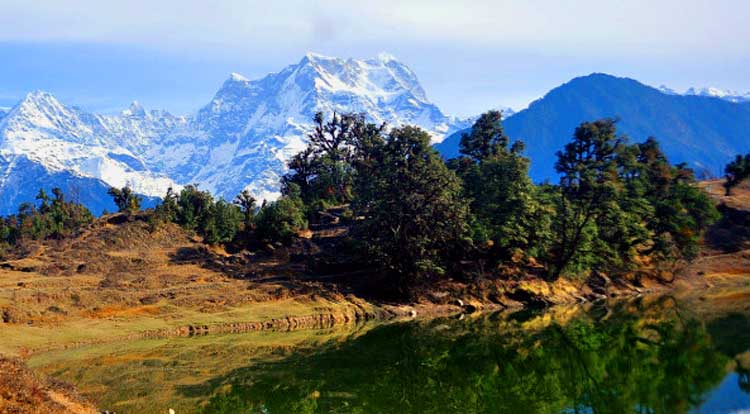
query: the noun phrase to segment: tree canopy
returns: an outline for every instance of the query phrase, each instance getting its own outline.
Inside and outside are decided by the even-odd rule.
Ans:
[[[391,130],[383,142],[370,151],[366,174],[358,174],[356,178],[360,192],[356,196],[355,213],[364,219],[357,224],[358,230],[375,262],[397,277],[397,283],[406,286],[427,278],[445,274],[452,255],[456,254],[467,237],[468,206],[461,197],[461,184],[457,176],[447,168],[439,155],[430,145],[430,136],[418,128],[408,126]]]

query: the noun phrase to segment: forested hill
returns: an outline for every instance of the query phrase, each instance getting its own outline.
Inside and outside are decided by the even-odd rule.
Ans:
[[[522,111],[504,121],[505,132],[513,139],[525,141],[526,154],[531,160],[531,177],[537,182],[554,176],[555,152],[570,140],[572,131],[583,121],[608,117],[619,118],[618,129],[634,142],[641,142],[650,136],[657,137],[670,160],[674,162],[686,162],[700,174],[705,171],[714,175],[720,174],[723,167],[735,154],[747,152],[750,148],[750,103],[734,103],[712,97],[669,94],[631,79],[596,73],[574,79],[554,89]],[[445,158],[458,156],[458,145],[462,132],[457,132],[436,146]]]

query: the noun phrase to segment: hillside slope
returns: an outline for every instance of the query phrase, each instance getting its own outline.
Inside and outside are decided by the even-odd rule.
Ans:
[[[750,103],[735,103],[713,97],[667,94],[631,79],[614,77],[603,73],[576,78],[552,90],[542,98],[532,103],[528,108],[517,113],[504,122],[505,132],[514,140],[523,140],[526,145],[526,153],[531,159],[531,176],[536,181],[554,178],[555,153],[570,141],[574,130],[581,122],[609,117],[619,119],[618,130],[635,142],[640,142],[651,136],[658,139],[670,160],[675,163],[686,162],[700,174],[705,170],[711,175],[718,175],[732,156],[750,151]],[[435,146],[447,159],[458,155],[459,132]]]

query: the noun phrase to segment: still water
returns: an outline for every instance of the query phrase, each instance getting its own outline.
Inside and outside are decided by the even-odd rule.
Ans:
[[[557,308],[543,313],[504,313],[349,327],[344,330],[256,333],[141,341],[125,344],[115,344],[44,354],[29,361],[37,369],[74,384],[102,408],[119,413],[166,413],[170,407],[178,413],[618,413],[750,413],[750,296],[736,295],[719,299],[704,298],[684,301],[666,297],[571,308]]]

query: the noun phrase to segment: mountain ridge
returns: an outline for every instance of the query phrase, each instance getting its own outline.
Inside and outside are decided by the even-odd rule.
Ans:
[[[382,54],[372,60],[343,59],[308,53],[297,63],[253,81],[238,73],[231,73],[210,101],[191,116],[175,116],[166,111],[147,110],[136,101],[117,115],[101,115],[61,104],[52,94],[40,91],[31,92],[0,118],[0,195],[19,190],[11,185],[10,177],[39,186],[61,181],[56,174],[63,173],[75,178],[76,187],[90,189],[129,185],[138,193],[153,197],[163,196],[167,188],[195,183],[219,197],[230,199],[244,189],[248,189],[259,199],[273,199],[278,195],[279,179],[286,170],[286,160],[304,147],[315,112],[363,112],[374,122],[384,122],[392,126],[415,124],[427,130],[436,141],[454,131],[465,128],[470,123],[446,115],[428,99],[414,72],[392,56]],[[25,176],[15,159],[38,165],[33,176]],[[0,213],[13,212],[18,205],[0,201]],[[89,206],[97,213],[113,205],[97,201]],[[19,197],[33,202],[33,194],[21,193]]]
[[[305,146],[315,112],[364,112],[370,121],[395,126],[410,124],[420,126],[432,136],[437,148],[446,157],[456,156],[461,132],[467,129],[475,118],[460,119],[446,115],[429,100],[415,73],[389,54],[370,59],[344,59],[308,53],[297,63],[253,81],[236,72],[229,74],[210,101],[190,116],[178,116],[162,110],[147,110],[136,101],[115,115],[96,114],[63,104],[50,94],[42,91],[29,92],[18,104],[0,114],[0,215],[14,212],[20,201],[33,201],[38,187],[55,185],[75,194],[96,213],[115,207],[104,193],[109,186],[128,186],[152,200],[163,195],[169,187],[177,189],[186,184],[197,184],[219,197],[230,199],[246,188],[260,200],[278,197],[280,177],[286,172],[286,160]],[[598,73],[572,79],[504,120],[510,138],[523,140],[532,162],[531,175],[537,181],[554,178],[554,153],[568,141],[579,122],[606,117],[620,118],[620,130],[638,142],[654,135],[674,162],[684,162],[716,174],[735,153],[748,151],[744,130],[750,130],[750,103],[735,103],[720,97],[676,94],[648,86],[635,80]]]
[[[734,103],[715,97],[689,96],[668,94],[630,78],[618,77],[601,73],[593,73],[589,75],[577,77],[551,90],[544,96],[504,121],[505,130],[511,139],[525,141],[526,153],[531,160],[531,176],[537,182],[557,177],[554,171],[555,155],[572,136],[574,130],[581,122],[604,118],[619,118],[618,130],[635,142],[640,142],[652,135],[658,139],[672,162],[686,162],[698,170],[708,170],[712,176],[720,173],[725,163],[736,154],[750,150],[745,131],[750,130],[750,103]],[[435,147],[448,159],[456,156],[461,135],[465,130],[452,135]]]

